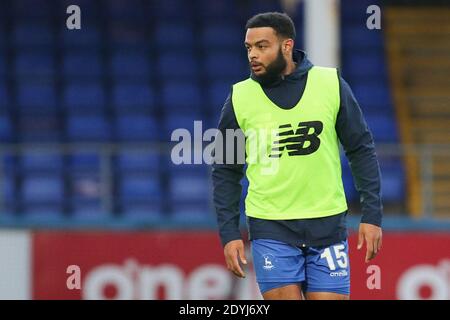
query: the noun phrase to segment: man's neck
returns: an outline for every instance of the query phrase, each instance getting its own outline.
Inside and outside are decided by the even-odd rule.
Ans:
[[[290,74],[294,72],[296,68],[297,67],[295,61],[294,63],[293,59],[289,59],[289,60],[286,66],[285,70],[284,70],[282,75],[285,76]]]

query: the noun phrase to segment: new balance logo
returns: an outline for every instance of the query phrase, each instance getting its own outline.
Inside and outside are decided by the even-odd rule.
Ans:
[[[307,122],[300,122],[297,129],[294,131],[291,124],[279,125],[279,131],[276,136],[280,138],[273,143],[270,158],[279,158],[283,155],[285,148],[287,151],[289,156],[295,156],[311,154],[318,150],[320,143],[319,136],[323,130],[323,123],[319,121],[311,121]]]

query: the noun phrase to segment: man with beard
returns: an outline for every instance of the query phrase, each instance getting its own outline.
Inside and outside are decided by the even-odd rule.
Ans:
[[[313,66],[303,51],[294,49],[295,29],[293,22],[286,14],[272,12],[259,14],[248,20],[246,27],[245,45],[251,70],[250,78],[235,84],[224,104],[218,127],[224,140],[228,129],[241,131],[245,137],[245,148],[226,140],[224,150],[217,151],[212,173],[215,205],[227,268],[238,277],[246,277],[241,264],[247,264],[239,226],[240,217],[239,205],[242,189],[240,182],[244,174],[244,163],[238,161],[239,155],[246,154],[246,173],[249,183],[245,204],[248,230],[257,282],[264,299],[350,299],[350,276],[346,221],[348,208],[342,183],[339,147],[340,141],[348,158],[357,189],[360,194],[363,214],[359,228],[358,250],[366,243],[366,262],[374,258],[381,248],[381,230],[382,210],[379,168],[372,135],[348,84],[342,79],[336,69]],[[252,145],[263,130],[274,132],[270,139],[260,139],[257,150],[264,150],[259,161],[250,161],[254,149]],[[276,165],[277,170],[267,173],[263,169],[267,163]],[[227,161],[227,153],[234,153],[233,161]]]

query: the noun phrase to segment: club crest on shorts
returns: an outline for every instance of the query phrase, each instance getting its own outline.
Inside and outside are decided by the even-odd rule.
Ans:
[[[273,263],[275,260],[273,255],[269,254],[265,254],[263,255],[264,261],[263,269],[267,270],[271,270],[276,267],[275,266]]]

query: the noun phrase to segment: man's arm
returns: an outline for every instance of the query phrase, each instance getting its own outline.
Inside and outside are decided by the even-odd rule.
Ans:
[[[222,110],[218,126],[218,129],[223,138],[223,150],[216,150],[215,157],[215,162],[212,166],[213,194],[214,203],[216,210],[221,242],[224,247],[224,254],[226,263],[229,270],[239,277],[245,277],[245,273],[240,265],[239,260],[246,265],[245,250],[240,231],[239,226],[240,217],[239,206],[242,190],[240,182],[244,174],[244,163],[238,163],[238,159],[241,159],[238,152],[245,156],[245,143],[244,150],[237,150],[238,144],[234,141],[227,141],[226,130],[228,129],[237,130],[243,139],[244,136],[239,126],[233,109],[231,97],[233,93],[230,93],[225,102]],[[227,163],[227,153],[233,150],[234,156],[232,163]]]
[[[228,242],[232,240],[241,239],[241,235],[239,227],[240,215],[239,206],[242,190],[240,182],[244,174],[244,164],[237,163],[237,144],[234,144],[234,151],[235,157],[233,163],[226,163],[227,145],[232,145],[232,141],[226,141],[226,129],[240,130],[233,108],[231,100],[231,92],[223,106],[219,122],[218,129],[222,135],[223,139],[223,152],[216,152],[215,158],[215,162],[220,162],[224,164],[213,163],[212,168],[213,194],[214,204],[216,211],[221,241],[223,246]]]
[[[360,196],[363,216],[362,217],[359,233],[358,250],[362,247],[363,240],[366,240],[367,246],[366,262],[374,257],[381,248],[381,235],[382,213],[383,208],[381,200],[381,175],[374,144],[373,137],[367,125],[360,108],[348,84],[340,76],[340,99],[341,103],[336,122],[336,130],[339,138],[349,162],[356,188]]]

